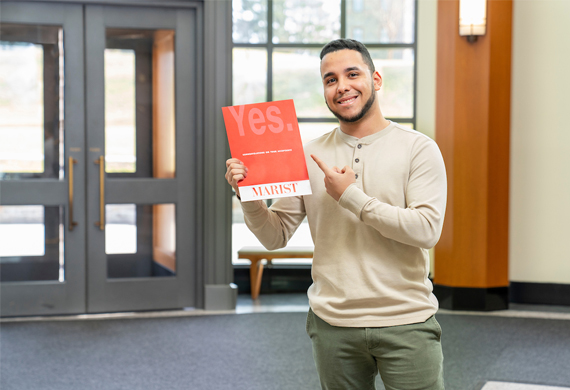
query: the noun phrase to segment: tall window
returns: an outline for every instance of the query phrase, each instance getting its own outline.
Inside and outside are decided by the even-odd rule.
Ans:
[[[376,68],[383,77],[383,84],[378,96],[384,116],[391,120],[414,127],[415,123],[415,104],[416,0],[233,0],[233,105],[288,99],[293,99],[298,118],[301,135],[304,143],[334,129],[339,123],[325,105],[320,74],[320,50],[328,41],[338,38],[351,38],[363,42],[369,50]],[[243,220],[240,206],[234,207],[234,237],[238,236],[240,241],[252,245],[243,234],[240,224]],[[305,224],[289,243],[295,245],[312,245],[310,239],[300,238],[309,235]]]

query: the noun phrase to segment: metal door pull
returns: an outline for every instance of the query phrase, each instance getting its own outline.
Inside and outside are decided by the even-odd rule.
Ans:
[[[73,213],[74,209],[74,165],[78,162],[72,157],[68,157],[68,176],[69,174],[68,182],[68,186],[69,208],[69,231],[73,231],[74,227],[78,225],[78,223],[74,221]]]
[[[99,226],[100,230],[104,230],[105,224],[105,193],[104,189],[105,183],[105,164],[104,157],[102,154],[98,159],[93,162],[99,166],[99,170],[100,192],[99,190],[100,198],[100,221],[95,222],[95,226]]]

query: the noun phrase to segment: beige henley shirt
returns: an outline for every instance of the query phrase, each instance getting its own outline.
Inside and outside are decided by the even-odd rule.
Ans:
[[[338,128],[308,143],[304,147],[313,195],[278,199],[269,209],[263,201],[242,202],[246,224],[268,250],[272,250],[284,247],[306,215],[315,247],[312,272],[313,283],[308,290],[309,303],[315,314],[333,326],[356,327],[381,327],[423,322],[437,311],[438,303],[432,292],[432,284],[428,278],[429,268],[428,249],[436,244],[440,236],[445,212],[447,187],[444,163],[437,144],[427,136],[391,121],[388,127],[372,135],[359,139],[345,134]],[[356,182],[347,188],[338,202],[326,193],[323,173],[310,157],[310,153],[316,155],[330,167],[350,165],[357,175]]]

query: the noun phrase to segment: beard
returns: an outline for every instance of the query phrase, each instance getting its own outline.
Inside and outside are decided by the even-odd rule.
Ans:
[[[359,113],[351,117],[346,117],[336,112],[330,107],[325,98],[325,102],[329,110],[341,121],[348,123],[353,123],[358,121],[364,117],[368,112],[372,106],[375,101],[376,95],[373,87],[372,92],[370,97],[365,104]]]

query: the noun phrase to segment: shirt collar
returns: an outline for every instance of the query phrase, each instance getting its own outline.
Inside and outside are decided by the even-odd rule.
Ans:
[[[388,121],[390,122],[388,126],[380,131],[370,135],[362,138],[358,138],[347,134],[341,131],[340,126],[335,129],[336,133],[344,142],[348,144],[352,147],[354,147],[358,144],[362,144],[366,145],[370,144],[379,139],[383,137],[393,130],[396,126],[396,122]]]

